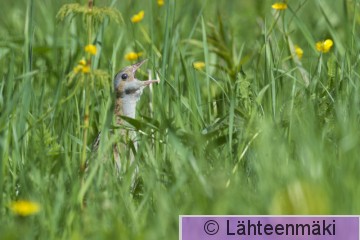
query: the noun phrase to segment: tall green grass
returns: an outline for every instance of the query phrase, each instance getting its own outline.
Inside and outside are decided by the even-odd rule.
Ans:
[[[121,11],[124,22],[120,25],[106,18],[97,27],[92,37],[101,51],[94,64],[112,76],[124,66],[131,64],[122,57],[129,51],[143,52],[149,62],[137,76],[145,80],[147,67],[160,76],[161,83],[145,91],[138,106],[138,118],[130,123],[139,131],[139,146],[136,156],[140,174],[136,191],[131,191],[134,167],[117,177],[111,157],[104,161],[100,158],[90,162],[91,168],[85,180],[86,188],[80,173],[80,158],[83,140],[84,95],[82,89],[65,101],[73,90],[67,83],[67,76],[83,55],[83,47],[87,44],[86,25],[81,17],[73,17],[59,23],[55,17],[61,6],[70,1],[27,1],[15,0],[0,9],[0,159],[0,239],[176,239],[178,235],[178,214],[360,214],[358,177],[360,168],[358,157],[360,100],[359,83],[359,9],[357,0],[346,0],[329,3],[325,1],[288,1],[289,9],[277,13],[271,9],[272,1],[166,1],[161,8],[153,1],[95,1],[96,6],[113,8]],[[112,118],[113,98],[112,83],[110,78],[107,82],[96,82],[90,93],[90,123],[88,143],[92,141],[100,130],[105,133],[113,127]],[[41,205],[41,211],[34,216],[20,217],[10,211],[9,204],[20,199],[35,201]],[[329,53],[319,54],[315,48],[315,42],[329,38],[335,42]],[[111,156],[112,145],[118,138],[104,135],[99,152]],[[136,24],[130,23],[130,17],[141,10],[145,10],[145,20]],[[301,61],[294,59],[292,47],[295,43],[305,51]],[[199,71],[193,68],[194,61],[205,61],[206,67]],[[82,208],[82,194],[86,204]],[[91,155],[89,143],[87,155]]]

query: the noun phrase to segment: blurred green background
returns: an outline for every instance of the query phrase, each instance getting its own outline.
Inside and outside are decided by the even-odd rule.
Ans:
[[[239,1],[166,1],[160,7],[156,0],[140,1],[95,0],[95,6],[121,12],[120,23],[106,16],[93,24],[89,43],[87,15],[71,12],[62,22],[55,17],[64,4],[78,3],[86,8],[88,1],[12,0],[1,5],[0,13],[0,239],[178,239],[178,215],[188,214],[360,214],[360,197],[358,148],[360,143],[359,124],[360,88],[359,79],[359,0],[324,1],[318,0],[287,1],[287,10],[272,10],[273,0]],[[145,90],[138,107],[138,118],[130,123],[139,131],[139,148],[135,156],[140,172],[136,189],[131,190],[134,166],[117,177],[110,155],[107,160],[94,159],[95,169],[85,179],[80,172],[80,155],[83,144],[85,94],[90,97],[90,120],[87,154],[91,155],[91,143],[100,130],[107,132],[112,126],[113,97],[112,78],[122,67],[135,63],[124,58],[128,52],[142,52],[149,61],[137,75],[140,80],[148,78],[146,68],[159,75],[161,83]],[[92,74],[77,74],[69,84],[75,66],[85,56],[84,47],[90,43],[95,44],[99,53],[92,58]],[[18,216],[9,206],[18,200],[34,201],[41,206],[39,213],[28,216]],[[331,38],[335,46],[327,53],[319,53],[314,44]],[[102,153],[112,153],[112,143],[119,140],[111,138],[100,146]],[[140,23],[131,23],[131,17],[142,10],[146,13]],[[294,51],[294,44],[304,51],[300,60]],[[205,62],[204,69],[194,69],[193,62]]]

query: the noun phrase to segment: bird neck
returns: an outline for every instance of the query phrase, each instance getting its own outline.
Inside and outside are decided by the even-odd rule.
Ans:
[[[128,98],[124,97],[126,98],[116,98],[115,107],[114,113],[115,113],[116,120],[116,124],[118,125],[122,124],[122,121],[121,116],[125,116],[131,118],[135,118],[136,108],[137,100],[139,99],[133,98]]]

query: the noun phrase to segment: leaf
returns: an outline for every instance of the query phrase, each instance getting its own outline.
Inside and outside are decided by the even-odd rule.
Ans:
[[[258,96],[256,98],[256,102],[260,105],[264,96],[264,95],[266,91],[269,87],[271,85],[267,84],[264,88],[262,88],[258,94]]]
[[[150,128],[154,130],[158,130],[158,128],[154,125],[148,122],[140,120],[125,116],[121,116],[121,119],[125,120],[125,121],[133,126],[137,130],[145,130],[146,128]]]

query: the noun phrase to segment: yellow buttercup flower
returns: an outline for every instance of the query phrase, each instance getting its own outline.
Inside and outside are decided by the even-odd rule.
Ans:
[[[82,72],[83,66],[82,65],[78,65],[74,67],[73,71],[76,73],[80,72],[81,70]]]
[[[283,10],[287,9],[287,5],[286,3],[278,2],[276,4],[275,2],[272,6],[273,9],[278,10]]]
[[[131,20],[133,23],[137,23],[143,20],[144,16],[144,11],[140,11],[140,12],[132,16]]]
[[[316,47],[317,51],[322,52],[320,53],[325,53],[329,52],[333,45],[333,41],[330,39],[328,39],[324,41],[320,41],[316,43]]]
[[[83,73],[88,73],[92,70],[91,69],[89,65],[81,66],[83,65],[76,65],[78,66],[74,67],[73,71],[76,73],[82,72]]]
[[[96,55],[97,49],[95,45],[89,44],[85,46],[85,52],[87,52],[91,54],[92,55]]]
[[[164,5],[164,0],[157,0],[158,7],[159,5],[160,7]]]
[[[89,73],[90,71],[91,70],[89,65],[85,65],[87,66],[83,66],[81,70],[83,74],[84,73]]]
[[[295,48],[295,52],[299,59],[301,59],[303,55],[304,52],[303,51],[298,45],[295,45],[294,48]]]
[[[20,201],[15,201],[11,203],[9,207],[12,212],[18,215],[22,216],[26,216],[33,215],[39,212],[40,210],[40,206],[38,203],[24,200],[18,200]]]
[[[86,60],[84,58],[79,61],[79,65],[85,66],[86,64]]]
[[[143,55],[143,53],[141,52],[135,53],[137,52],[131,52],[127,53],[124,57],[126,60],[131,61],[137,60],[137,59]]]
[[[78,65],[74,67],[73,71],[76,73],[82,72],[83,73],[89,73],[91,70],[90,66],[85,59],[81,59],[78,64]]]
[[[193,63],[193,67],[197,70],[203,70],[205,67],[206,66],[204,62],[198,61]]]

